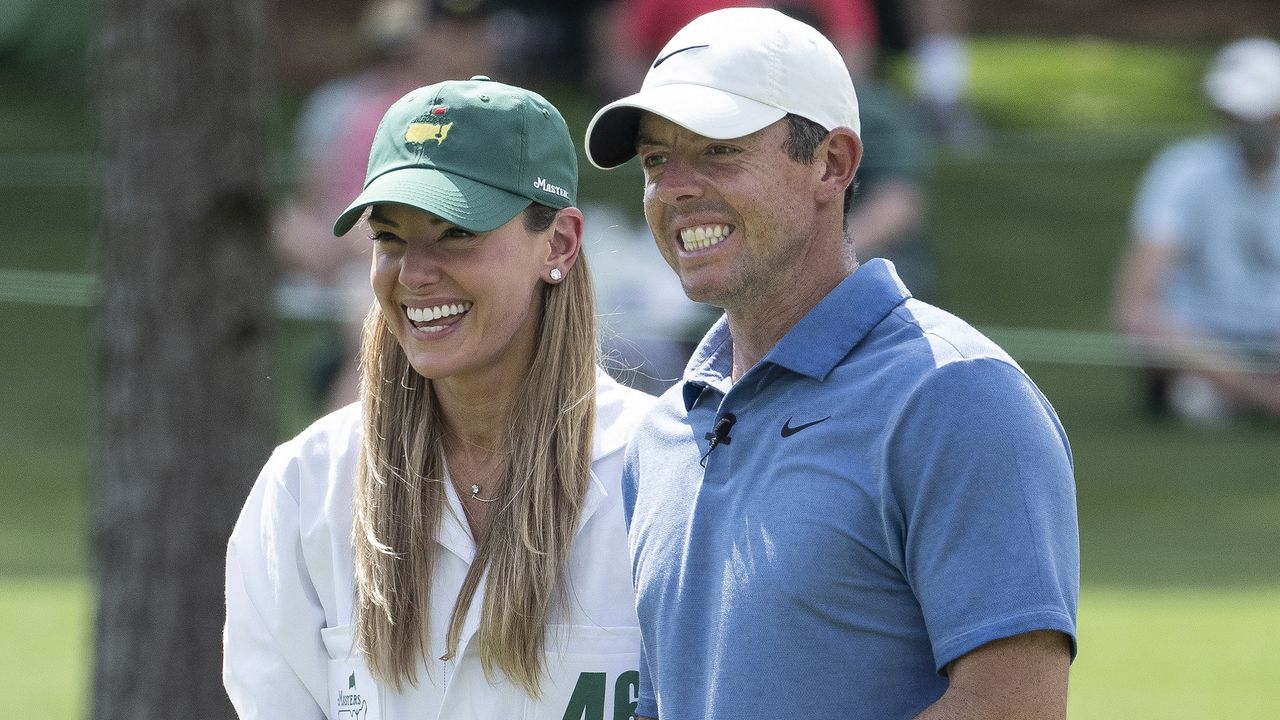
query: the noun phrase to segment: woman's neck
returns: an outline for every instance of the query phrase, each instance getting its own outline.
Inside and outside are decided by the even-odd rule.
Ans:
[[[444,379],[433,383],[444,425],[445,434],[465,444],[494,452],[505,452],[509,444],[510,419],[516,403],[515,389],[489,386],[484,387]]]

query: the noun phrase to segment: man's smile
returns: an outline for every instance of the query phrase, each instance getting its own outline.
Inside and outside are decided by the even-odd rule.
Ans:
[[[703,225],[681,229],[679,233],[683,249],[690,251],[702,250],[713,246],[721,242],[731,234],[734,228],[730,225],[714,224],[716,225]]]

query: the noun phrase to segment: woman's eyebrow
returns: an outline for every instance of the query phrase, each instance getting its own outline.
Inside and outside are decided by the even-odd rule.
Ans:
[[[370,213],[369,220],[371,222],[377,222],[395,228],[399,228],[399,224],[385,217],[375,209]]]

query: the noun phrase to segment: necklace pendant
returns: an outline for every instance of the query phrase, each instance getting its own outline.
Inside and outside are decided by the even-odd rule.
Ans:
[[[481,486],[477,484],[471,484],[471,497],[475,500],[485,503],[490,503],[495,502],[498,498],[491,498],[487,499],[480,496]]]

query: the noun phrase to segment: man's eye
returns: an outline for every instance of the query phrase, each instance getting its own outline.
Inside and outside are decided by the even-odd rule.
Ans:
[[[657,154],[651,154],[643,157],[641,161],[643,167],[649,168],[650,167],[657,167],[665,162],[665,156]]]
[[[723,145],[713,145],[708,147],[708,154],[716,155],[733,153],[737,150],[731,146]]]

